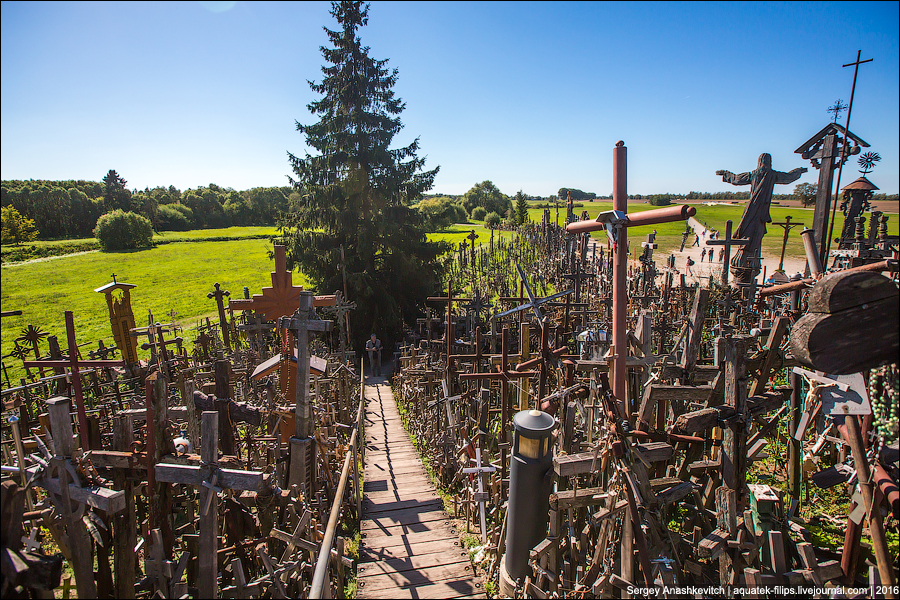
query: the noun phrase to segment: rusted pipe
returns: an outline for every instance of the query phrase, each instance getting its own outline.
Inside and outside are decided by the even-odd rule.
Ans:
[[[758,296],[763,297],[780,294],[802,289],[815,283],[817,279],[810,278],[806,279],[803,279],[762,289],[758,291]]]
[[[887,501],[893,514],[895,519],[900,519],[900,490],[896,484],[878,460],[876,460],[873,467],[874,475],[874,479],[882,495]]]
[[[613,362],[613,380],[612,385],[613,395],[620,401],[625,402],[627,364],[626,312],[627,308],[627,227],[622,227],[619,231],[618,240],[614,249],[613,322],[613,343],[615,347],[615,356]],[[620,139],[614,149],[613,163],[614,177],[613,200],[614,210],[627,213],[627,148]],[[626,406],[626,414],[631,413]]]
[[[806,227],[801,233],[801,237],[803,242],[809,268],[813,276],[816,276],[823,272],[824,270],[818,251],[814,237],[815,231]]]
[[[680,220],[684,220],[696,214],[696,208],[688,205],[681,205],[638,212],[629,214],[625,217],[626,221],[625,227],[630,227],[659,224]],[[569,224],[566,228],[566,232],[573,233],[591,232],[605,229],[606,224],[595,220],[587,220]],[[617,208],[615,210],[625,211],[623,209]]]

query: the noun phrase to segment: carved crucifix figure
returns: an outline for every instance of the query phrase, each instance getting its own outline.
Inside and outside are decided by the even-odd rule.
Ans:
[[[754,171],[736,174],[726,170],[715,171],[717,175],[721,175],[724,182],[734,185],[751,185],[751,199],[737,228],[736,237],[749,239],[751,241],[739,250],[731,262],[731,270],[734,274],[736,283],[747,284],[759,274],[758,262],[753,261],[752,257],[759,256],[762,239],[766,232],[766,224],[772,221],[769,210],[775,184],[788,184],[797,180],[808,169],[800,167],[788,172],[775,171],[771,166],[771,155],[763,152],[759,157],[757,167]]]
[[[215,298],[217,305],[223,342],[226,347],[230,348],[229,327],[228,321],[225,312],[223,299],[230,296],[230,291],[220,289],[220,285],[217,281],[214,285],[214,291],[209,292],[206,296],[210,299]]]

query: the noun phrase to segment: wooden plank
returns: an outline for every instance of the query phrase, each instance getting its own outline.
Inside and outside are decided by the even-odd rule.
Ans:
[[[78,486],[73,483],[69,483],[68,488],[69,498],[74,501],[88,505],[111,514],[117,513],[125,508],[125,491],[116,491],[96,486]],[[41,486],[57,495],[61,494],[59,480],[55,478],[42,477],[37,481]],[[39,464],[26,469],[26,473],[31,476],[40,468]]]
[[[408,557],[408,551],[412,549],[405,544],[373,548],[360,544],[360,564],[374,561],[404,558]],[[425,541],[416,543],[414,549],[416,557],[433,554],[443,554],[453,550],[465,553],[453,533],[452,537],[441,539]],[[455,546],[453,542],[458,542]]]
[[[369,500],[364,502],[365,517],[373,519],[378,515],[395,511],[404,511],[413,508],[426,509],[438,509],[443,510],[443,501],[439,498],[438,497],[423,499],[407,499],[376,503]]]
[[[424,511],[416,508],[408,508],[395,511],[388,511],[376,513],[365,513],[364,519],[361,523],[361,530],[378,528],[395,525],[406,525],[451,519],[441,506],[436,509]]]
[[[468,574],[468,580],[464,583],[471,586],[471,567],[461,573],[457,565],[436,565],[399,573],[385,573],[370,577],[359,577],[358,582],[358,588],[364,590],[368,597],[375,597],[370,595],[374,592],[390,591],[386,596],[394,597],[393,592],[398,588],[407,588],[443,582],[450,580],[458,581]]]
[[[205,480],[205,475],[203,471],[193,466],[176,464],[158,463],[155,468],[157,482],[166,483],[178,483],[196,486],[201,486]],[[263,473],[222,468],[218,470],[219,476],[217,486],[242,490],[259,491],[263,490]]]
[[[389,595],[375,590],[373,595],[367,595],[368,590],[359,589],[358,599],[370,598],[383,598],[388,597],[402,599],[410,598],[427,599],[454,598],[486,598],[484,591],[470,580],[451,580],[427,585],[398,588],[391,590]]]
[[[465,575],[465,566],[471,564],[467,554],[464,550],[451,555],[447,550],[442,552],[385,559],[373,562],[360,563],[357,568],[358,580],[375,577],[386,574],[403,574],[408,571],[433,567],[439,565],[452,567],[454,564],[459,566],[459,575]]]
[[[444,525],[430,525],[425,531],[410,531],[409,527],[397,526],[380,530],[372,530],[362,533],[366,534],[361,539],[361,547],[367,548],[371,551],[392,549],[401,547],[409,550],[423,543],[438,540],[445,540],[452,546],[454,542],[458,542],[458,535],[456,530]]]

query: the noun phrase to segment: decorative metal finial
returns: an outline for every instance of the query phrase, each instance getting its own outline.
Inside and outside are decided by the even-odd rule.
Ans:
[[[848,108],[846,104],[843,104],[842,100],[838,99],[835,104],[827,109],[827,112],[834,114],[833,122],[836,123],[842,112]]]
[[[113,273],[112,276],[114,285],[115,284],[117,284],[116,277],[117,276]]]

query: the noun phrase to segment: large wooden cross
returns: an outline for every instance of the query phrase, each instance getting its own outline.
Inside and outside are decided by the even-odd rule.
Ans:
[[[687,205],[649,210],[627,215],[627,149],[622,141],[618,141],[614,150],[613,165],[614,176],[613,199],[614,210],[599,214],[596,220],[571,223],[566,228],[567,232],[576,233],[606,230],[608,236],[613,243],[614,252],[613,313],[613,332],[614,362],[613,377],[614,395],[622,402],[625,398],[627,359],[626,324],[627,298],[627,232],[630,227],[663,223],[684,220],[696,213],[696,209]]]
[[[299,307],[292,317],[280,317],[278,323],[279,328],[293,331],[298,350],[296,374],[295,409],[295,433],[291,440],[290,484],[306,484],[308,493],[312,492],[313,478],[311,471],[314,465],[311,454],[314,447],[312,436],[314,422],[308,396],[309,392],[309,376],[310,370],[308,341],[310,332],[320,332],[331,331],[333,322],[329,320],[322,320],[317,317],[313,308],[313,292],[301,291],[299,295]]]
[[[88,451],[92,446],[88,438],[89,433],[80,373],[80,368],[87,367],[100,367],[127,366],[124,360],[79,360],[75,333],[73,311],[65,311],[65,318],[68,347],[68,358],[63,360],[40,360],[24,361],[25,367],[39,367],[70,368],[72,376],[72,387],[77,409],[80,440],[82,449]],[[94,440],[95,444],[99,446],[100,440]]]
[[[219,468],[217,463],[218,451],[218,412],[206,411],[201,415],[201,463],[200,467],[177,464],[156,464],[155,469],[156,480],[165,483],[175,483],[198,486],[200,490],[199,562],[198,589],[200,598],[217,598],[217,587],[218,493],[224,489],[261,491],[263,487],[263,473],[257,472]]]
[[[750,239],[737,239],[731,237],[733,222],[729,219],[726,223],[725,234],[725,238],[721,240],[712,240],[706,241],[707,245],[720,245],[724,246],[723,270],[722,277],[722,284],[727,287],[729,276],[731,250],[732,246],[743,246],[750,243]]]
[[[229,308],[233,310],[251,310],[261,313],[268,320],[275,321],[282,317],[292,315],[299,305],[300,294],[303,290],[303,286],[294,286],[292,282],[292,272],[287,267],[285,245],[275,245],[274,251],[275,270],[270,273],[273,286],[262,288],[262,294],[255,294],[249,299],[230,299]],[[287,399],[294,396],[296,383],[291,372],[291,354],[290,349],[295,345],[289,329],[282,332],[282,360],[279,378],[280,390]],[[335,295],[315,296],[312,306],[333,306],[336,301]]]

